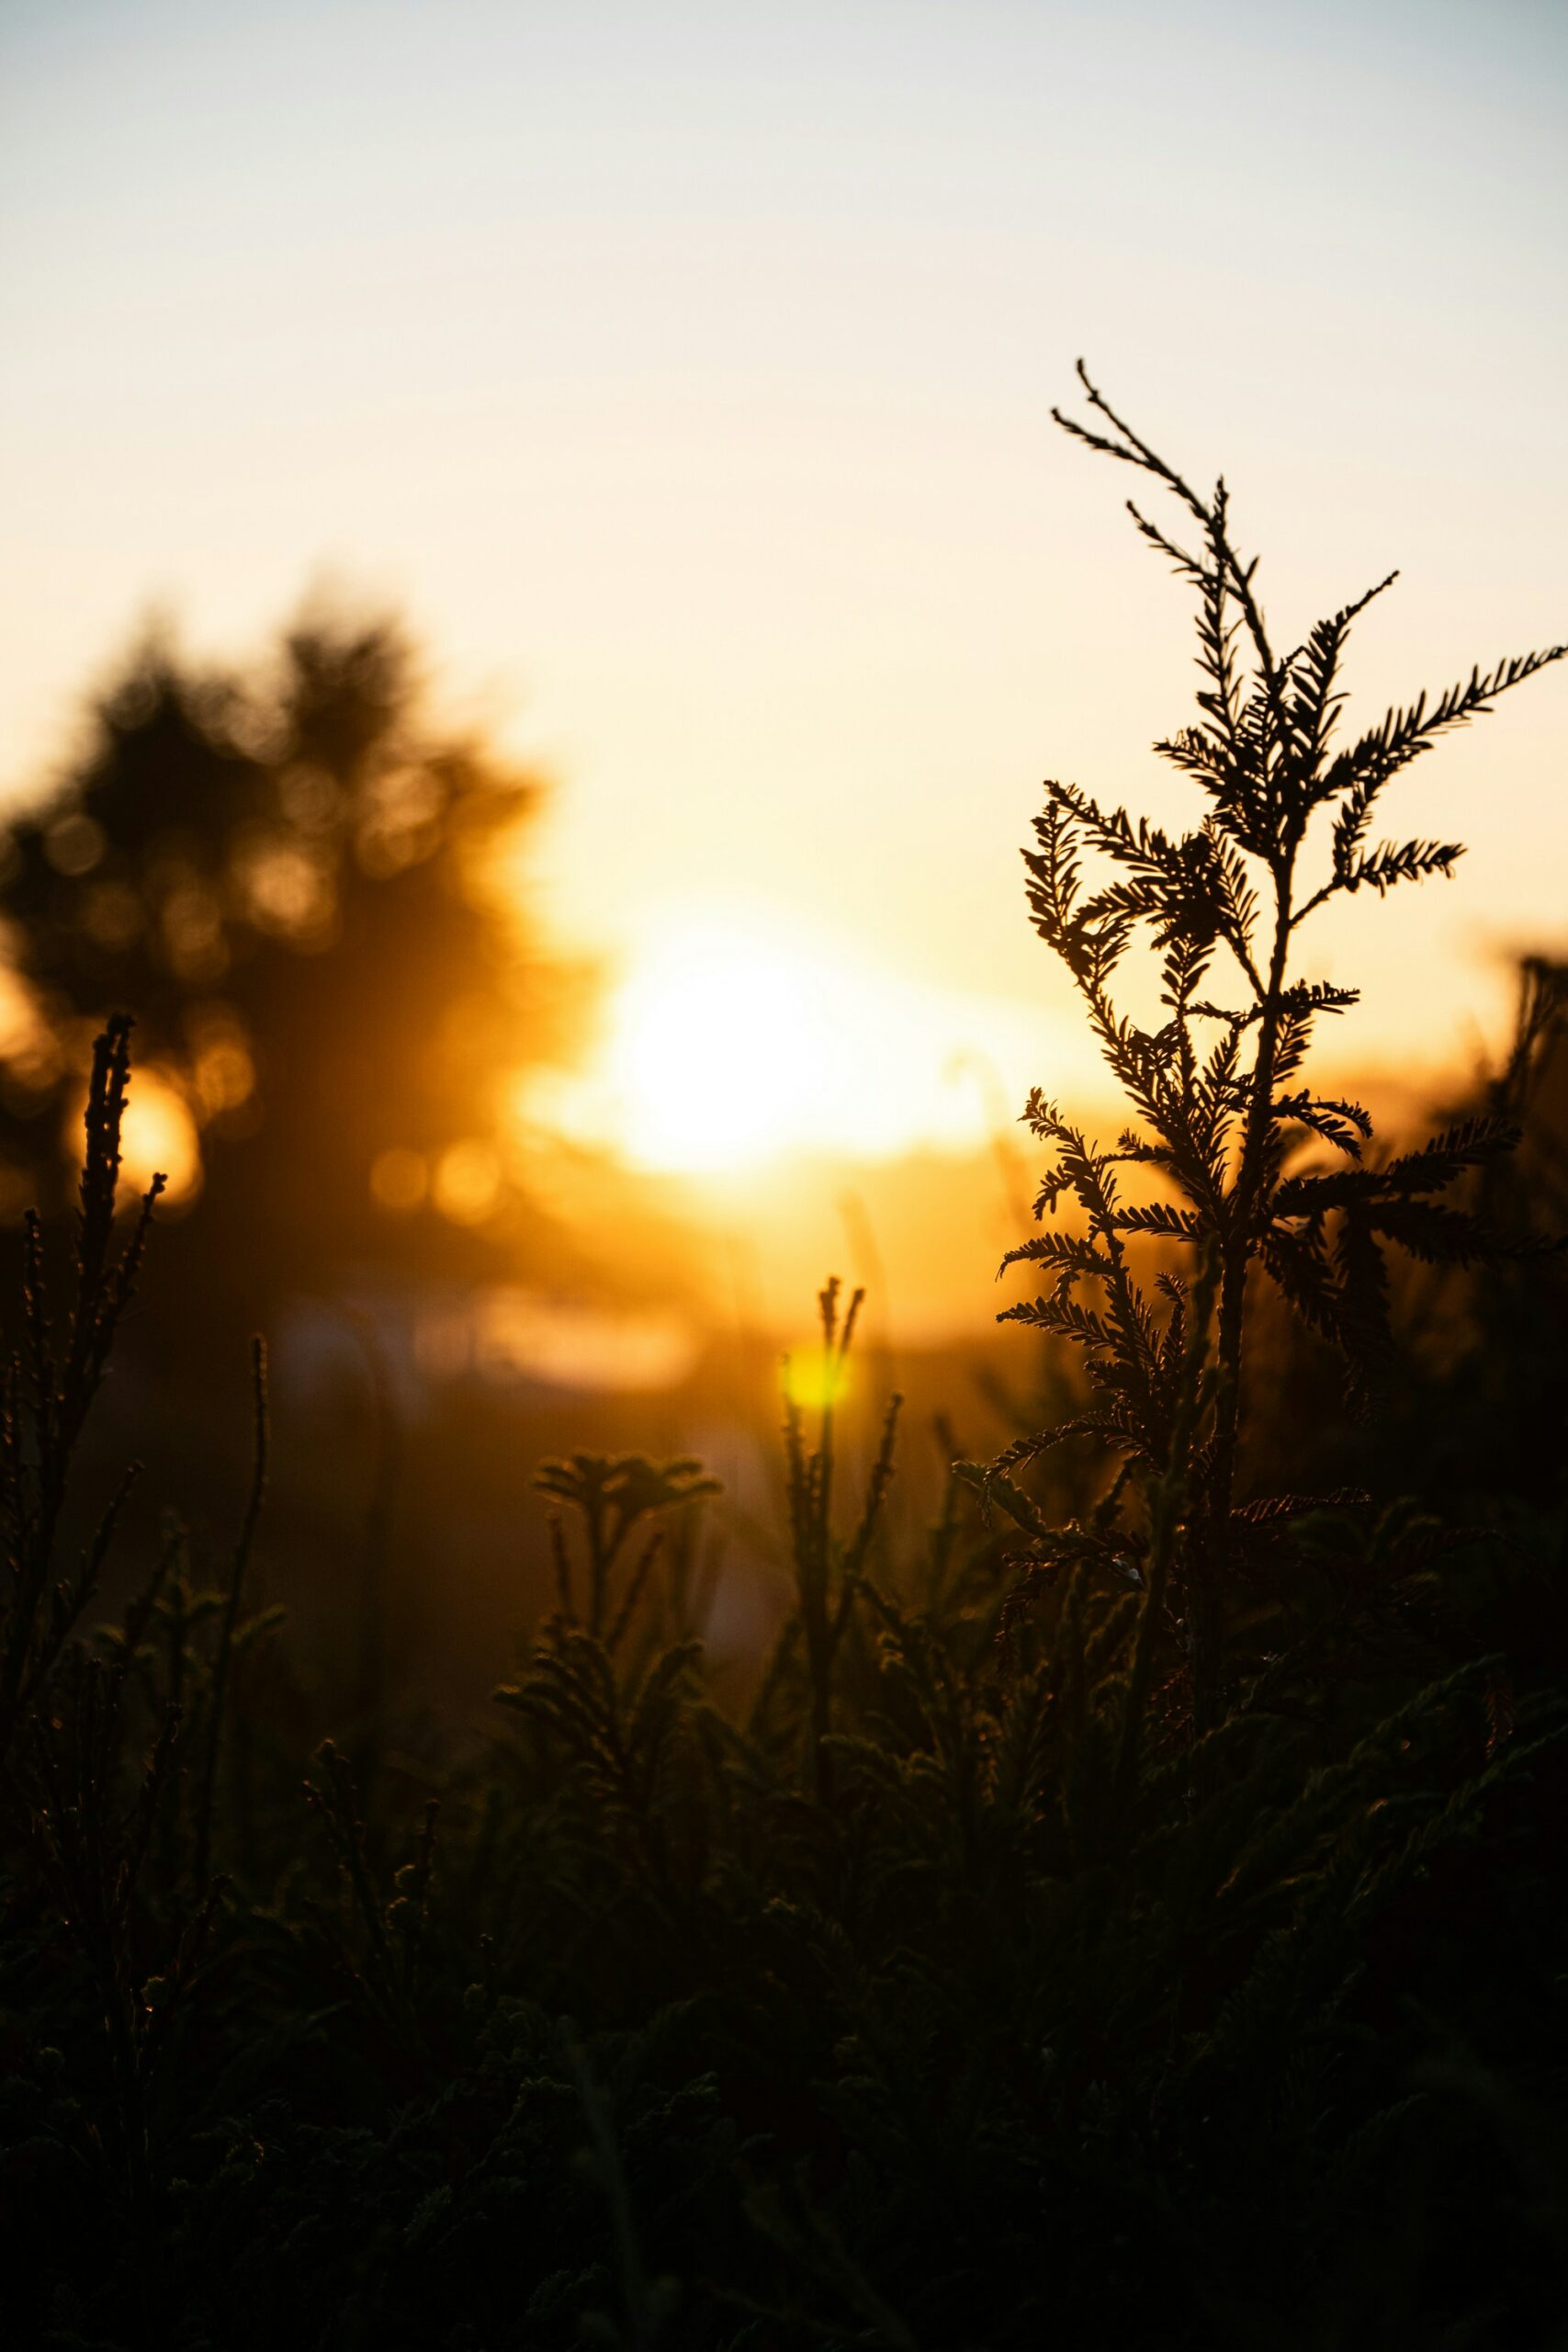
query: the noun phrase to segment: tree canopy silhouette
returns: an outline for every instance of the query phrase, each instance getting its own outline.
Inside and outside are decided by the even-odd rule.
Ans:
[[[0,1148],[45,1211],[62,1205],[73,1177],[68,1137],[96,1027],[111,1011],[135,1016],[140,1066],[161,1091],[174,1144],[199,1149],[204,1182],[187,1243],[220,1270],[228,1236],[246,1235],[243,1275],[254,1312],[269,1289],[331,1286],[351,1264],[423,1273],[527,1260],[540,1228],[515,1179],[513,1101],[522,1069],[562,1046],[572,988],[525,935],[515,868],[541,800],[538,781],[429,721],[409,639],[396,625],[317,612],[286,633],[271,660],[250,670],[197,668],[160,635],[146,639],[92,711],[90,741],[73,772],[0,842],[10,964],[19,994],[0,1099]]]

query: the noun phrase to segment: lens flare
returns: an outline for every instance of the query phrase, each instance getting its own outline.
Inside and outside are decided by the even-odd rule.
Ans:
[[[825,1351],[819,1341],[784,1357],[783,1385],[788,1400],[803,1411],[823,1411],[842,1402],[849,1389],[849,1363],[836,1351]]]

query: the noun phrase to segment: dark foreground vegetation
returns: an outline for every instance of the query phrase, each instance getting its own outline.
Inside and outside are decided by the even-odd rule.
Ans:
[[[1360,1106],[1319,1097],[1305,1072],[1312,1022],[1350,1001],[1300,973],[1298,932],[1322,899],[1448,872],[1452,844],[1372,842],[1374,804],[1400,767],[1552,655],[1507,665],[1332,749],[1347,610],[1277,657],[1228,526],[1089,392],[1097,446],[1161,482],[1188,512],[1193,551],[1143,525],[1199,594],[1201,722],[1168,747],[1208,797],[1200,830],[1175,840],[1053,786],[1029,865],[1035,923],[1077,981],[1134,1121],[1109,1152],[1041,1100],[1030,1118],[1052,1157],[1025,1261],[1043,1288],[1012,1313],[1083,1366],[1059,1415],[987,1465],[956,1464],[923,1545],[893,1540],[897,1402],[872,1461],[837,1457],[832,1398],[857,1310],[825,1290],[818,1407],[784,1409],[792,1610],[750,1674],[705,1662],[702,1467],[581,1455],[548,1466],[558,1599],[498,1691],[493,1738],[398,1736],[345,1701],[340,1743],[302,1754],[287,1627],[257,1598],[268,1454],[265,1352],[255,1352],[256,1464],[224,1559],[202,1563],[174,1517],[153,1558],[116,1564],[118,1491],[77,1555],[83,1431],[138,1276],[151,1214],[116,1215],[128,1028],[112,1023],[96,1048],[72,1274],[28,1227],[0,1469],[8,1580],[0,1631],[2,2278],[13,2340],[73,2347],[792,2346],[1547,2346],[1563,2343],[1568,2273],[1568,1986],[1560,1925],[1568,1774],[1560,1263],[1529,1228],[1555,1215],[1560,974],[1529,967],[1517,1054],[1464,1116],[1403,1158],[1380,1155]],[[1145,1027],[1117,1010],[1111,984],[1140,933],[1153,940],[1160,1010]]]

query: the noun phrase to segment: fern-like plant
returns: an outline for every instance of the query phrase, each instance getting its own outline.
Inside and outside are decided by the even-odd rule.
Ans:
[[[1203,497],[1111,408],[1079,364],[1093,424],[1052,412],[1073,438],[1143,475],[1186,516],[1181,537],[1128,502],[1137,530],[1197,596],[1199,718],[1155,748],[1197,786],[1207,805],[1193,831],[1175,835],[1052,781],[1026,861],[1032,922],[1069,972],[1105,1057],[1135,1117],[1111,1149],[1097,1144],[1037,1090],[1024,1116],[1055,1156],[1034,1205],[1043,1222],[1070,1200],[1078,1215],[1026,1240],[1005,1260],[1039,1268],[1049,1286],[1003,1314],[1082,1348],[1093,1392],[1090,1408],[1008,1447],[984,1481],[1029,1529],[1036,1575],[1090,1552],[1147,1591],[1147,1635],[1170,1630],[1186,1657],[1194,1721],[1213,1721],[1223,1687],[1224,1620],[1263,1539],[1311,1498],[1241,1501],[1237,1477],[1250,1354],[1243,1343],[1249,1286],[1260,1272],[1364,1383],[1390,1347],[1386,1249],[1446,1262],[1537,1244],[1504,1240],[1473,1213],[1442,1197],[1465,1172],[1510,1148],[1515,1131],[1501,1118],[1472,1118],[1393,1159],[1371,1153],[1372,1123],[1359,1103],[1323,1096],[1306,1072],[1315,1023],[1355,1003],[1357,992],[1314,978],[1301,960],[1308,920],[1333,899],[1450,874],[1462,851],[1452,842],[1373,839],[1383,791],[1438,740],[1568,651],[1563,644],[1505,661],[1342,738],[1342,664],[1352,625],[1394,574],[1317,624],[1293,650],[1277,651],[1257,592],[1258,561],[1237,549],[1224,481]],[[1122,1473],[1091,1530],[1045,1531],[1008,1475],[1071,1435],[1093,1435],[1122,1460]],[[1143,1027],[1118,1006],[1114,983],[1140,938],[1156,956],[1163,1021]],[[1126,1170],[1138,1170],[1166,1198],[1131,1197]],[[1309,854],[1309,832],[1323,813],[1326,857]]]

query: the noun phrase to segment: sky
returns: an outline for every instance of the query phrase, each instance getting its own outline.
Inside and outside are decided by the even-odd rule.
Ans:
[[[557,779],[536,888],[559,936],[607,953],[622,988],[599,1067],[569,1114],[660,1167],[682,1156],[657,1119],[664,1012],[685,1004],[700,1053],[723,1060],[726,1001],[774,1023],[788,1116],[753,1098],[697,1150],[714,1164],[783,1136],[852,1153],[970,1138],[1032,1079],[1067,1086],[1086,1067],[1062,981],[1027,925],[1017,855],[1048,774],[1168,819],[1190,806],[1147,746],[1186,716],[1193,678],[1182,593],[1132,537],[1120,479],[1052,426],[1078,355],[1150,438],[1200,479],[1224,469],[1280,639],[1399,564],[1402,583],[1365,621],[1351,681],[1387,699],[1568,631],[1568,305],[1564,299],[1568,14],[1550,0],[1273,2],[792,0],[789,6],[389,0],[0,0],[0,797],[37,788],[65,755],[81,694],[157,608],[199,650],[254,650],[315,583],[406,610],[432,652],[436,693]],[[1562,943],[1568,676],[1551,675],[1415,771],[1390,825],[1471,843],[1455,882],[1337,913],[1310,949],[1313,974],[1367,986],[1352,1053],[1404,1070],[1472,1054],[1500,1020],[1509,946]],[[880,1107],[871,1120],[844,1077],[812,1085],[829,1029]]]

